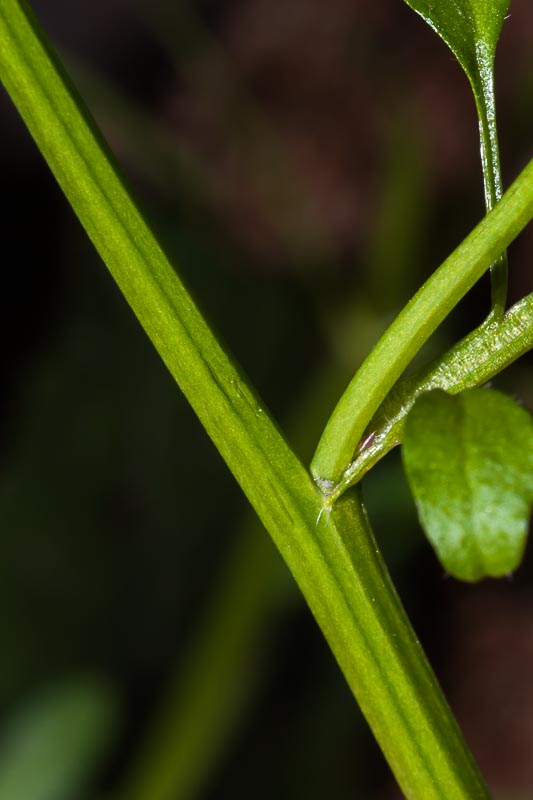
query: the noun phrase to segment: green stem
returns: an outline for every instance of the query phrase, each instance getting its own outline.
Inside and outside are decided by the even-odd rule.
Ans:
[[[503,194],[496,120],[493,65],[494,61],[494,54],[491,49],[480,40],[477,45],[478,70],[480,78],[480,88],[473,86],[478,117],[483,180],[486,211],[490,212],[501,198]],[[501,316],[505,311],[507,300],[508,266],[506,250],[504,251],[491,266],[492,312],[495,316]]]
[[[402,441],[405,419],[417,398],[423,393],[437,388],[453,394],[485,383],[533,347],[533,293],[510,308],[502,318],[493,315],[440,358],[421,370],[396,384],[386,398],[370,422],[354,459],[345,471],[340,481],[327,493],[331,504],[350,487],[358,483],[365,474],[385,455]]]
[[[326,426],[312,464],[312,473],[322,487],[338,483],[350,463],[368,423],[389,391],[421,347],[459,301],[499,256],[533,216],[533,161],[531,161],[492,210],[434,273],[414,296],[387,330],[360,368],[345,391]]]
[[[289,566],[365,714],[407,798],[415,800],[469,800],[487,798],[487,792],[400,603],[378,551],[361,504],[354,498],[343,497],[330,512],[325,507],[325,498],[287,444],[242,375],[222,349],[171,266],[122,183],[111,158],[87,113],[81,111],[76,95],[27,5],[19,0],[0,0],[0,76],[61,186],[124,295],[257,512]],[[515,230],[524,222],[523,195],[517,191]]]

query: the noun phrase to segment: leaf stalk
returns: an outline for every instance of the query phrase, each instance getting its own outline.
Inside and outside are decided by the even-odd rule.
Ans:
[[[494,50],[482,41],[478,41],[476,51],[481,88],[480,92],[473,86],[479,125],[480,148],[486,210],[488,214],[501,199],[503,194],[497,129],[494,84]],[[497,317],[502,316],[507,305],[508,263],[507,252],[503,251],[490,267],[491,283],[491,313]]]

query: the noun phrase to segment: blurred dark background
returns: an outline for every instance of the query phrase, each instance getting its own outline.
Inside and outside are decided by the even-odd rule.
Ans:
[[[315,624],[273,547],[103,267],[4,93],[0,94],[2,194],[4,387],[1,396],[0,537],[0,800],[207,800],[248,797],[392,800],[398,796],[393,781]],[[355,369],[397,311],[483,214],[477,124],[467,80],[444,45],[401,0],[294,0],[286,5],[257,0],[59,2],[39,0],[32,4],[189,287],[251,378],[303,459],[309,460],[328,414]],[[396,452],[365,479],[364,490],[378,538],[398,588],[495,797],[510,800],[533,798],[533,560],[530,552],[513,579],[470,586],[446,579],[418,527]],[[513,0],[497,56],[497,96],[504,182],[507,186],[533,155],[533,8],[529,0]],[[436,354],[480,322],[489,305],[488,284],[483,280],[434,337],[424,355]],[[532,290],[533,230],[531,226],[510,249],[512,301]],[[533,409],[532,360],[523,359],[495,382]]]

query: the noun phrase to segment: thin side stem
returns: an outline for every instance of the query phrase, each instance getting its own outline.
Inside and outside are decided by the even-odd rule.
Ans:
[[[422,393],[436,389],[440,389],[454,395],[466,389],[483,385],[533,347],[533,293],[510,308],[503,317],[490,316],[485,322],[430,365],[397,383],[386,398],[370,422],[354,459],[345,471],[340,481],[328,493],[331,504],[349,488],[357,483],[387,453],[402,442],[405,419],[416,400]]]
[[[531,161],[492,210],[434,273],[414,296],[387,330],[362,365],[348,386],[328,422],[318,446],[312,465],[312,474],[322,487],[330,487],[338,482],[351,461],[369,422],[389,391],[422,346],[460,300],[499,256],[533,216],[533,161]]]

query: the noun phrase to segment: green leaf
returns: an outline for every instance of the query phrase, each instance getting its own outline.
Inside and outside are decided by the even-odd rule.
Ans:
[[[404,0],[434,29],[450,48],[463,68],[471,84],[475,98],[480,124],[487,210],[491,209],[502,195],[495,118],[494,82],[493,77],[495,50],[511,0]]]
[[[423,527],[442,564],[450,574],[462,580],[475,581],[485,577],[502,577],[517,568],[521,560],[526,540],[529,514],[533,500],[533,420],[530,414],[510,398],[494,390],[473,389],[453,397],[439,390],[421,395],[407,418],[403,450],[404,464]]]
[[[495,51],[504,20],[510,4],[510,0],[405,0],[409,6],[421,16],[434,29],[450,48],[463,68],[476,92],[482,91],[484,83],[488,80],[487,70],[492,71]]]
[[[478,116],[486,210],[490,211],[502,197],[502,186],[496,120],[494,88],[494,60],[496,47],[511,0],[405,0],[440,36],[450,48],[465,71],[473,90]],[[500,314],[505,310],[507,291],[507,259],[505,253],[492,266],[491,274],[493,310]]]

